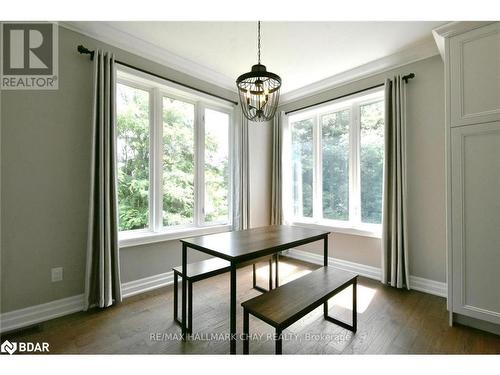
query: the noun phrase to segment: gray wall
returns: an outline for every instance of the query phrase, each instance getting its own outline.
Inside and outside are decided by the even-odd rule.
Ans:
[[[249,148],[250,160],[249,164],[250,174],[249,178],[250,186],[250,226],[253,227],[265,226],[270,224],[271,206],[271,186],[272,142],[272,123],[267,122],[265,123],[251,123],[249,126]]]
[[[228,98],[237,99],[234,93],[89,38],[61,27],[59,33],[59,91],[3,91],[1,97],[1,233],[1,313],[83,293],[85,260],[90,151],[91,81],[91,64],[88,57],[77,53],[76,46],[81,43],[92,49],[97,47],[115,52],[117,59]],[[121,249],[122,282],[125,282],[168,271],[174,266],[180,264],[180,248],[177,241]],[[266,183],[270,164],[270,132],[260,125],[251,124],[250,141],[254,148],[263,148],[258,152],[252,152],[250,163],[253,171],[251,177],[252,225],[267,225],[269,214],[269,195]],[[64,281],[53,283],[50,279],[50,269],[58,266],[64,267]]]
[[[446,281],[445,224],[445,165],[444,92],[444,69],[442,60],[438,55],[393,70],[321,93],[296,102],[286,104],[279,109],[285,111],[315,103],[375,85],[396,74],[406,74],[413,71],[417,77],[410,81],[408,88],[407,112],[408,206],[408,218],[410,271],[411,275],[442,282]],[[380,239],[340,234],[334,234],[330,241],[330,256],[380,268]],[[321,253],[321,246],[307,246],[306,250]]]
[[[233,93],[60,27],[59,39],[60,67],[60,89],[56,91],[4,91],[1,95],[1,255],[1,313],[83,293],[89,171],[91,92],[91,65],[87,57],[79,55],[75,49],[79,43],[91,48],[99,47],[114,51],[120,60],[217,94],[234,99]],[[283,107],[285,110],[352,91],[381,82],[385,76],[398,72],[415,72],[417,76],[410,84],[408,95],[408,125],[410,262],[411,274],[439,281],[445,281],[444,161],[444,117],[443,66],[440,58],[436,56],[381,75],[350,84]],[[271,133],[270,124],[250,124],[250,162],[251,226],[268,225],[270,208]],[[126,282],[168,271],[180,262],[180,248],[177,241],[160,243],[121,249],[122,282]],[[378,267],[380,263],[379,239],[338,234],[333,237],[331,253],[335,257]],[[50,268],[64,266],[64,281],[55,283],[50,282]]]

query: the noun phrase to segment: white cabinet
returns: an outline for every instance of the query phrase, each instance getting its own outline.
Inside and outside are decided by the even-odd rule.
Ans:
[[[500,122],[452,128],[451,133],[451,216],[452,250],[451,258],[452,266],[452,292],[453,312],[500,324]]]
[[[500,22],[454,22],[433,31],[444,62],[445,69],[446,115],[446,128],[447,240],[447,261],[448,307],[450,314],[450,322],[459,321],[485,329],[500,332]]]
[[[451,106],[450,110],[451,120],[451,126],[459,126],[500,120],[500,23],[496,23],[451,37],[449,44],[450,53],[449,57],[450,71],[450,94]]]

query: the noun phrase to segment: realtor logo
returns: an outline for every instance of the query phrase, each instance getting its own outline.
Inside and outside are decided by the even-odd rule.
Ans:
[[[58,30],[57,25],[50,23],[35,22],[31,23],[1,23],[1,56],[0,60],[1,82],[1,89],[8,90],[51,90],[58,89]]]
[[[0,347],[0,352],[5,353],[7,353],[11,355],[17,350],[17,343],[11,343],[11,342],[7,340],[5,341],[4,341]]]

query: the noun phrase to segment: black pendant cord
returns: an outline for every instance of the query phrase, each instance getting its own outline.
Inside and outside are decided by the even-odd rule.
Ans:
[[[121,61],[116,60],[116,63],[126,67],[158,78],[175,84],[216,98],[223,100],[235,105],[238,105],[238,102],[209,92],[204,90],[199,89],[172,79],[163,76],[132,65]],[[86,54],[90,55],[90,59],[93,60],[95,53],[95,51],[89,49],[82,45],[77,45],[77,51],[81,54]]]
[[[259,66],[261,62],[261,24],[259,20],[258,22],[258,62]]]
[[[341,95],[337,97],[329,99],[316,103],[285,112],[285,115],[296,112],[306,109],[329,103],[330,102],[348,97],[353,95],[371,90],[385,85],[385,83],[381,83],[367,88],[348,93],[348,94]],[[415,74],[414,73],[410,73],[402,77],[402,81],[403,79],[407,84],[409,80],[415,78]]]

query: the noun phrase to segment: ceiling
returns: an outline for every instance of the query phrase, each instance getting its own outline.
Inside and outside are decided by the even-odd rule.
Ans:
[[[261,26],[262,44],[261,61],[269,70],[280,75],[283,81],[282,94],[311,84],[381,58],[414,48],[424,43],[429,43],[432,38],[432,30],[445,22],[262,22]],[[170,55],[185,61],[186,65],[197,66],[205,72],[210,72],[233,83],[237,76],[249,70],[251,66],[257,62],[257,22],[126,22],[105,22],[109,35],[112,31],[126,34],[153,46],[158,51],[164,51]],[[90,28],[103,22],[70,22],[74,26]]]

